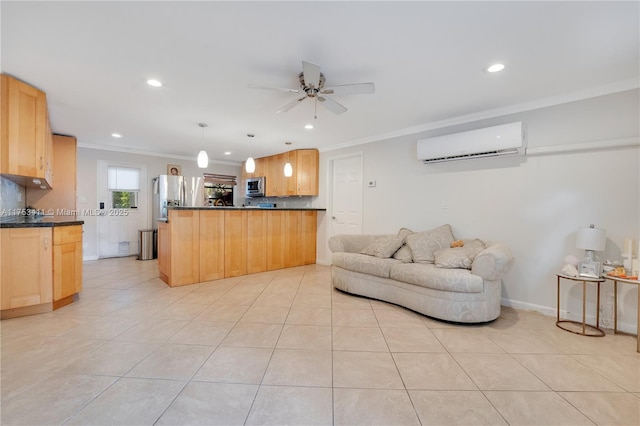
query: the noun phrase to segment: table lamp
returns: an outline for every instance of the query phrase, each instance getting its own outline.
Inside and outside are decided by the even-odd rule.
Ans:
[[[600,264],[596,260],[594,251],[602,251],[605,249],[606,237],[606,230],[598,228],[596,228],[592,223],[589,228],[579,228],[577,234],[576,243],[576,247],[585,250],[585,259],[579,263],[579,270],[580,276],[583,276],[596,278],[600,276],[601,269]]]

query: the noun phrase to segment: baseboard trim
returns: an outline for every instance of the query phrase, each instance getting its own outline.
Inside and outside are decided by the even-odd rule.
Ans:
[[[501,298],[501,306],[511,307],[517,309],[536,312],[546,316],[555,317],[557,316],[557,310],[554,308],[505,298]],[[618,324],[618,331],[634,334],[637,333],[637,324],[624,321],[620,321]],[[560,314],[562,319],[565,319],[582,322],[582,318],[581,314],[573,313],[561,310]],[[586,321],[589,324],[595,324],[596,318],[594,314],[587,314]],[[603,326],[602,321],[601,320],[600,328],[613,330],[614,329]]]
[[[89,261],[98,260],[98,256],[83,256],[83,261]]]

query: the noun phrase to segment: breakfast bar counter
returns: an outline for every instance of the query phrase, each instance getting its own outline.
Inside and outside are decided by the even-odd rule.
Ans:
[[[172,287],[316,263],[317,213],[326,209],[310,208],[205,207],[175,207],[168,210],[168,221],[158,221],[158,266],[161,279]]]

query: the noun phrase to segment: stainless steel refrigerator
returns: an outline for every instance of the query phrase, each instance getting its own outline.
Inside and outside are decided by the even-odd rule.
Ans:
[[[168,207],[180,206],[199,207],[204,206],[204,177],[191,177],[167,175],[161,175],[153,179],[154,204],[153,211],[154,228],[156,220],[166,220],[168,216]]]

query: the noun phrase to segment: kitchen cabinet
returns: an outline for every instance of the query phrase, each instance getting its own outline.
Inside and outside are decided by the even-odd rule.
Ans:
[[[250,274],[267,271],[267,234],[268,220],[266,212],[253,210],[247,212],[247,243],[246,241],[247,264],[246,273]]]
[[[285,245],[286,211],[282,210],[274,210],[265,212],[267,216],[267,270],[273,270],[285,268]]]
[[[47,166],[51,160],[46,156],[52,154],[47,149],[47,134],[50,130],[48,123],[46,99],[45,93],[25,83],[7,75],[1,75],[0,120],[2,124],[0,135],[1,148],[0,173],[11,179],[18,177],[40,178],[44,180],[47,176]]]
[[[170,269],[169,277],[170,281],[169,285],[173,287],[200,282],[200,237],[199,232],[200,216],[198,210],[173,210],[169,212],[169,220],[171,253],[180,254],[171,256]]]
[[[301,211],[286,211],[285,220],[285,229],[284,233],[285,237],[284,245],[285,249],[285,267],[293,267],[302,265],[301,248],[301,237],[302,233],[301,228]]]
[[[68,304],[73,302],[73,296],[82,290],[82,225],[73,226],[53,227],[53,309],[57,309]]]
[[[317,229],[317,211],[301,211],[301,234],[300,238],[301,244],[301,262],[303,265],[316,264],[316,251]]]
[[[225,277],[225,212],[223,211],[208,210],[199,212],[200,228],[200,282],[215,280],[220,279]]]
[[[170,285],[171,267],[171,237],[168,223],[160,221],[158,223],[157,245],[158,249],[158,267],[161,280]]]
[[[26,204],[35,208],[44,210],[53,209],[55,213],[59,210],[68,210],[72,211],[76,210],[77,166],[77,142],[75,137],[59,135],[53,135],[51,139],[52,143],[53,156],[52,160],[53,166],[52,176],[55,176],[55,185],[52,189],[26,188]]]
[[[265,195],[277,197],[286,196],[286,183],[283,171],[287,156],[285,152],[280,154],[269,156],[267,162],[268,166],[266,175],[266,188]]]
[[[319,178],[319,153],[317,149],[301,149],[270,156],[256,159],[256,172],[249,174],[245,172],[243,162],[242,177],[243,181],[242,186],[244,190],[247,178],[265,176],[266,180],[265,196],[270,197],[305,196],[317,196],[319,193],[318,186]],[[293,172],[291,177],[284,177],[284,166],[287,162],[291,163]]]
[[[52,228],[33,227],[35,228],[6,228],[0,229],[0,287],[1,291],[0,304],[2,311],[2,318],[8,318],[14,316],[11,310],[18,308],[31,307],[30,313],[37,313],[51,310],[53,261],[52,250]]]
[[[247,239],[247,211],[243,210],[225,210],[224,215],[225,239],[224,251],[225,267],[225,277],[233,277],[247,274],[247,253],[246,249]]]
[[[318,190],[319,162],[319,152],[315,149],[302,149],[289,152],[289,161],[292,165],[293,171],[293,175],[291,178],[293,188],[290,190],[288,195],[305,196],[317,196],[319,192]]]

